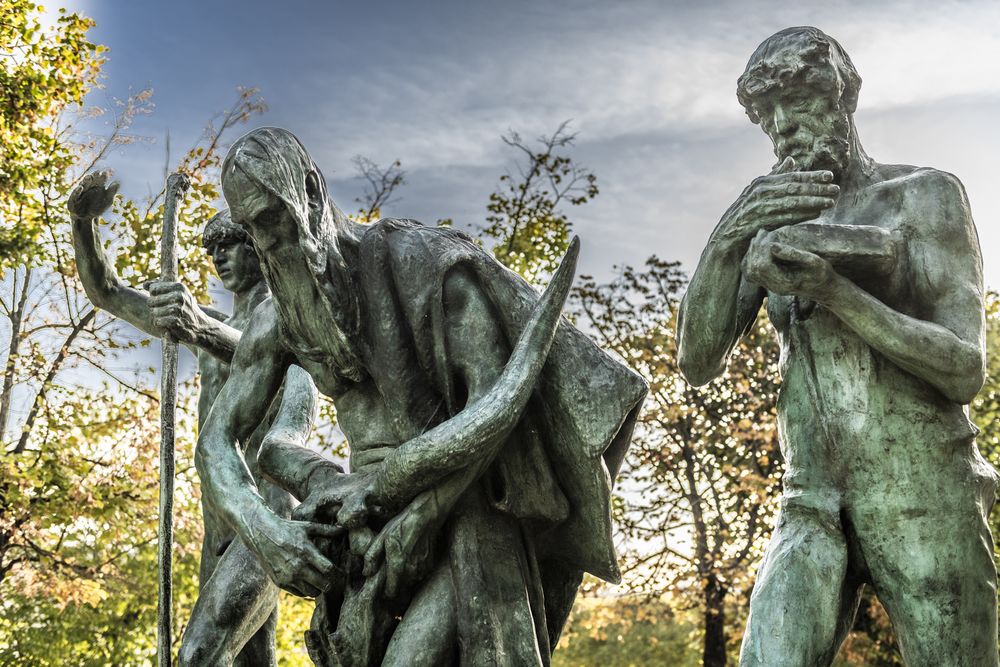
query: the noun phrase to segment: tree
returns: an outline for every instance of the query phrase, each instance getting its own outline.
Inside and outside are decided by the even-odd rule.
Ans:
[[[46,30],[42,25],[39,6],[30,0],[7,0],[0,9],[0,86],[4,103],[0,105],[0,261],[0,279],[12,267],[25,264],[45,250],[41,241],[46,232],[55,184],[50,180],[77,160],[66,138],[66,128],[57,122],[64,112],[82,104],[85,94],[94,84],[103,61],[104,48],[89,42],[87,32],[94,22],[78,14],[61,11],[54,28]]]
[[[762,540],[769,533],[780,483],[780,469],[775,422],[777,388],[777,346],[771,334],[759,323],[740,344],[723,376],[704,388],[691,387],[682,377],[676,363],[676,313],[686,280],[677,263],[665,262],[653,256],[641,271],[625,266],[617,280],[602,285],[585,275],[573,294],[574,313],[604,348],[615,352],[650,382],[650,393],[638,422],[627,464],[618,482],[619,524],[629,543],[626,567],[630,584],[656,597],[668,593],[702,609],[704,665],[713,667],[727,664],[727,600],[731,593],[747,592]]]
[[[399,200],[394,197],[395,192],[404,185],[406,172],[401,168],[401,161],[396,159],[387,168],[380,167],[376,162],[362,155],[356,155],[353,160],[357,174],[356,178],[364,182],[364,190],[362,195],[354,199],[360,206],[358,213],[353,217],[356,221],[365,223],[377,221],[381,216],[382,208]]]
[[[568,121],[562,123],[552,135],[539,137],[537,150],[527,144],[518,133],[512,130],[501,138],[505,144],[521,153],[521,161],[516,163],[514,169],[502,175],[496,191],[489,196],[487,226],[481,230],[484,238],[493,240],[492,252],[499,261],[536,285],[546,283],[568,247],[572,224],[561,206],[565,203],[575,206],[585,204],[599,193],[595,175],[572,160],[564,151],[574,143],[576,135],[568,132]]]
[[[0,109],[0,151],[0,212],[4,223],[0,237],[0,314],[4,333],[8,333],[0,401],[0,664],[141,664],[153,651],[156,575],[154,542],[157,486],[157,402],[149,373],[123,373],[117,365],[123,353],[149,344],[148,340],[130,340],[113,320],[90,305],[76,281],[65,200],[74,183],[112,148],[134,140],[126,133],[132,117],[148,111],[151,91],[143,91],[120,103],[109,135],[91,140],[76,132],[77,119],[96,112],[79,108],[103,64],[103,50],[86,39],[91,20],[64,12],[50,30],[41,28],[39,7],[32,2],[5,2],[0,27],[4,104]],[[182,260],[181,276],[198,296],[206,298],[211,265],[195,240],[219,197],[213,176],[227,131],[263,107],[255,90],[243,90],[231,110],[214,119],[205,135],[181,160],[180,167],[191,174],[193,186],[182,211],[181,243],[191,250]],[[192,383],[182,391],[178,445],[175,594],[179,606],[189,609],[194,599],[201,524],[192,455],[195,433]],[[158,233],[162,211],[160,194],[142,202],[120,198],[106,229],[115,242],[107,242],[120,275],[137,284],[157,275]]]

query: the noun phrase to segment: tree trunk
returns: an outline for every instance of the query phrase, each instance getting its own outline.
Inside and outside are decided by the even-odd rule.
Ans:
[[[2,388],[0,392],[0,445],[4,442],[9,419],[14,380],[17,369],[17,363],[24,312],[32,275],[32,268],[28,267],[25,272],[24,278],[17,304],[9,317],[11,325],[11,337],[4,372]],[[13,280],[16,286],[16,274]]]
[[[709,574],[706,578],[703,590],[705,607],[704,616],[704,625],[705,631],[703,649],[703,667],[726,667],[727,663],[725,615],[724,605],[727,589],[725,585],[719,581],[715,574]]]

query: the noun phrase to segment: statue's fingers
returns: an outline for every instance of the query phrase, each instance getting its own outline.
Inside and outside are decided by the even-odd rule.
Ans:
[[[833,182],[834,176],[832,172],[828,170],[815,170],[813,171],[803,171],[773,172],[769,176],[768,180],[772,183],[795,182],[806,182],[829,183]]]
[[[350,530],[349,537],[349,547],[352,553],[359,557],[364,556],[375,537],[374,531],[366,526],[362,526]]]
[[[296,596],[306,598],[315,598],[322,594],[322,591],[307,581],[303,580],[299,580],[294,584],[287,584],[280,587]]]
[[[400,581],[401,570],[404,565],[405,560],[401,553],[399,545],[398,539],[390,539],[386,541],[385,552],[385,565],[384,570],[385,574],[384,595],[388,598],[392,598],[396,597]]]
[[[306,523],[305,530],[311,536],[320,536],[329,538],[333,538],[343,534],[345,528],[339,525],[330,525],[311,521]]]
[[[343,505],[337,513],[337,523],[348,528],[358,528],[364,525],[368,514],[367,509],[363,500],[354,500],[353,502]]]
[[[114,181],[106,187],[107,196],[109,203],[113,201],[119,190],[120,186],[120,181]]]
[[[176,281],[172,281],[154,280],[149,283],[149,288],[150,294],[159,296],[166,295],[175,295],[182,296],[183,288],[183,284]]]
[[[291,515],[291,519],[299,521],[311,521],[315,518],[312,512],[312,506],[307,506],[304,502],[293,508]]]
[[[325,497],[321,494],[313,494],[305,499],[297,508],[297,518],[310,521],[317,521],[324,522],[319,525],[332,524],[335,519],[340,508],[340,503],[334,499]]]
[[[784,262],[805,265],[812,265],[817,257],[811,253],[806,252],[785,244],[775,243],[771,245],[770,251],[773,258]]]
[[[329,560],[325,558],[311,542],[307,541],[296,550],[293,564],[294,572],[293,579],[300,589],[306,592],[307,586],[319,592],[325,591],[332,585],[336,568]],[[318,593],[314,593],[310,596],[314,596]]]
[[[366,552],[364,557],[363,576],[368,577],[372,576],[377,570],[382,561],[384,554],[386,535],[386,531],[382,530],[374,539]]]

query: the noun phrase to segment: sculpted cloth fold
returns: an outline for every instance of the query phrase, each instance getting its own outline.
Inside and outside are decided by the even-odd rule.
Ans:
[[[320,599],[307,642],[317,664],[346,664],[348,656],[378,655],[391,637],[394,615],[402,615],[428,578],[443,568],[452,585],[461,664],[548,664],[585,571],[615,583],[620,577],[611,537],[610,489],[623,460],[647,386],[644,381],[566,322],[561,322],[530,404],[495,460],[459,500],[435,537],[433,571],[394,600],[381,600],[360,577]],[[443,288],[447,275],[458,269],[472,275],[493,306],[511,349],[539,297],[525,281],[500,265],[463,234],[450,229],[425,227],[410,220],[385,219],[366,229],[351,266],[360,267],[350,280],[357,286],[359,326],[355,343],[363,365],[382,398],[397,442],[405,442],[460,413],[465,402],[445,344]],[[368,446],[351,450],[352,473],[378,466],[387,448]]]

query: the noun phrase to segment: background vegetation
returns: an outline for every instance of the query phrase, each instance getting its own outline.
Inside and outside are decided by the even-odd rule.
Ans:
[[[0,405],[0,665],[147,665],[154,653],[156,590],[155,555],[158,425],[154,369],[135,370],[129,355],[151,341],[131,338],[85,299],[75,274],[65,200],[75,183],[110,150],[136,141],[127,131],[132,118],[151,111],[151,91],[142,91],[108,109],[84,108],[85,94],[99,84],[105,49],[88,41],[89,19],[64,12],[52,27],[42,25],[39,6],[28,0],[3,0],[0,28],[0,330],[6,339]],[[610,283],[580,276],[569,308],[578,325],[647,378],[652,388],[614,502],[627,581],[616,589],[588,580],[556,654],[555,665],[734,665],[754,574],[770,532],[780,488],[781,463],[776,442],[774,406],[778,388],[775,340],[763,321],[746,337],[725,376],[699,390],[684,383],[674,362],[676,309],[687,280],[677,263],[653,256],[641,267],[619,267]],[[501,262],[541,287],[572,238],[572,210],[599,196],[598,177],[572,158],[573,134],[566,124],[534,141],[512,132],[500,139],[510,148],[511,166],[485,204],[479,239]],[[217,167],[233,129],[266,108],[255,90],[243,89],[226,112],[210,115],[204,136],[169,169],[185,169],[194,182],[181,214],[182,279],[204,301],[213,271],[196,238],[219,202]],[[188,616],[197,591],[197,556],[201,541],[198,482],[193,467],[196,378],[181,388],[176,517],[175,595],[181,624]],[[120,276],[136,285],[156,276],[162,192],[140,201],[119,197],[104,233]],[[989,296],[989,381],[970,410],[981,430],[980,450],[1000,467],[1000,299]],[[870,595],[840,656],[839,665],[899,665],[889,619]],[[355,217],[374,221],[407,180],[398,160],[385,168],[362,156],[355,163],[365,186]],[[284,598],[279,642],[283,665],[308,664],[300,641],[312,603]],[[114,116],[108,136],[92,137],[79,130],[81,121],[100,113]],[[334,432],[326,431],[320,445],[333,452],[343,449]],[[336,412],[326,404],[325,418],[332,422]]]

